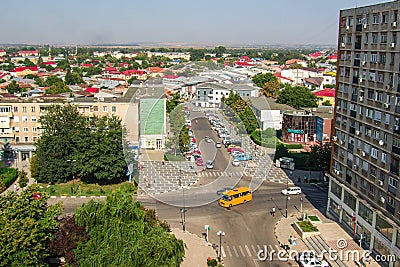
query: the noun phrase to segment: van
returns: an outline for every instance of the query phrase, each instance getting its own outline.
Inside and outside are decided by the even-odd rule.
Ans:
[[[224,192],[223,193],[223,194],[219,201],[219,205],[226,208],[229,208],[236,205],[249,202],[252,200],[252,192],[250,188],[245,187],[241,187],[239,188],[234,189]]]
[[[301,194],[302,192],[300,187],[289,187],[286,189],[284,189],[280,192],[284,195],[292,195]]]

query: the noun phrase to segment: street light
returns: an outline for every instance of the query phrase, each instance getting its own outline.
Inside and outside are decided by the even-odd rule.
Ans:
[[[289,189],[288,191],[289,187],[289,176],[287,176],[287,180],[286,193],[286,198],[285,213],[285,218],[288,218],[288,200],[290,199],[288,195]],[[290,172],[290,176],[292,176],[293,172],[291,170]]]
[[[183,208],[180,209],[181,218],[182,228],[184,232],[186,228],[186,220],[185,215],[186,211],[185,204],[185,197],[184,186],[182,184],[181,178],[179,178],[179,185],[182,189],[183,204]],[[181,176],[181,168],[179,171]]]
[[[74,171],[72,169],[73,181],[72,194],[75,194],[74,179],[75,179],[74,175]],[[76,162],[75,158],[74,160],[68,159],[69,160],[65,160],[70,163],[71,163],[71,166],[73,162]]]
[[[225,236],[225,232],[222,232],[220,229],[217,233],[217,236],[219,236],[219,250],[218,261],[221,262],[221,261],[222,255],[221,257],[222,251],[222,236]]]

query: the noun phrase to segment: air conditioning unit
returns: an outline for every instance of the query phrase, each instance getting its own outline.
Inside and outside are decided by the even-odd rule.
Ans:
[[[367,24],[363,24],[363,28],[366,29],[367,28]]]
[[[384,140],[379,140],[379,145],[382,146],[385,144]]]
[[[350,26],[348,25],[346,25],[346,30],[349,30],[350,28]]]
[[[341,47],[345,47],[345,43],[341,43]]]
[[[395,48],[396,44],[397,43],[391,43],[390,46],[391,48]]]
[[[378,181],[379,186],[383,186],[384,182],[381,180]]]
[[[391,107],[390,106],[390,104],[388,103],[384,103],[384,107],[387,108]]]
[[[362,102],[363,100],[363,96],[359,96],[359,101]]]
[[[395,125],[394,128],[395,131],[398,131],[399,129],[399,125]]]
[[[362,156],[365,157],[366,156],[366,152],[364,151],[362,151]]]
[[[336,175],[340,175],[340,171],[339,170],[335,170]]]
[[[363,78],[359,78],[359,83],[362,83],[363,82]]]
[[[356,135],[360,135],[360,131],[358,130],[356,130],[355,133]]]
[[[392,24],[393,27],[397,27],[397,22],[395,20]]]
[[[357,170],[359,166],[355,164],[353,165],[353,169]]]
[[[340,140],[340,145],[343,145],[344,141],[343,143],[343,140]]]
[[[366,64],[366,61],[362,61],[361,64],[364,65]]]
[[[335,143],[337,140],[337,136],[333,136],[332,138]]]
[[[382,195],[379,199],[382,203],[385,203],[385,199],[386,200]]]
[[[389,84],[385,85],[385,89],[388,90],[392,89],[391,88],[391,86],[392,85]]]

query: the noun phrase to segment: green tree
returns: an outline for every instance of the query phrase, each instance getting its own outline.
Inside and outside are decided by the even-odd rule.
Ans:
[[[79,73],[75,71],[73,73],[69,68],[66,73],[65,79],[65,83],[68,85],[72,85],[77,84],[84,83],[83,79],[82,78]]]
[[[33,185],[24,190],[19,194],[11,192],[5,195],[0,195],[0,205],[1,209],[0,214],[0,261],[2,266],[48,266],[44,261],[46,257],[50,256],[47,246],[58,226],[56,216],[61,215],[62,205],[60,202],[52,206],[47,205],[48,194],[40,191],[37,185]]]
[[[322,145],[317,145],[311,146],[309,161],[310,166],[316,168],[324,173],[328,171],[330,167],[331,160],[331,156],[332,148],[331,143],[327,142],[329,143],[325,143]]]
[[[261,90],[261,92],[264,96],[269,97],[276,97],[280,89],[280,84],[278,80],[276,78],[275,80],[271,80],[266,82]]]
[[[28,67],[35,66],[36,66],[34,63],[27,58],[25,58],[25,60],[23,62],[24,65]]]
[[[215,48],[216,57],[220,58],[220,56],[221,58],[223,54],[226,53],[226,48],[223,46],[219,46]]]
[[[267,82],[275,81],[278,82],[277,78],[271,73],[266,73],[262,74],[258,74],[254,76],[253,76],[252,80],[255,85],[261,88],[265,88],[264,87]]]
[[[28,179],[27,174],[24,170],[19,170],[18,173],[18,183],[21,188],[22,188],[26,187],[28,183]]]
[[[168,114],[172,112],[171,111],[175,109],[179,104],[183,102],[183,101],[180,97],[180,93],[178,92],[176,93],[171,95],[169,99],[166,102],[166,111]]]
[[[139,266],[143,267],[158,266],[180,266],[185,252],[183,242],[167,231],[155,217],[154,211],[149,216],[146,210],[141,206],[139,202],[135,202],[132,195],[123,195],[119,191],[107,197],[105,202],[97,202],[92,200],[88,203],[84,205],[76,211],[76,220],[78,225],[86,229],[90,237],[88,241],[83,243],[79,243],[78,247],[75,251],[75,256],[79,266]]]
[[[308,88],[301,86],[299,86],[293,87],[289,85],[286,85],[284,89],[281,90],[278,94],[277,103],[286,104],[292,107],[297,109],[302,108],[309,108],[316,107],[318,106],[317,102],[317,98]]]
[[[324,100],[326,101],[322,102],[322,105],[325,106],[332,106],[332,103],[328,100]]]
[[[8,93],[14,94],[15,93],[19,93],[25,90],[23,90],[23,89],[19,87],[18,83],[14,80],[12,81],[6,86],[6,91],[7,89]]]
[[[284,145],[284,144],[278,142],[276,146],[276,149],[274,159],[275,160],[279,159],[283,157],[288,157],[289,153],[287,148]]]
[[[190,61],[200,61],[204,59],[205,54],[204,49],[192,49],[188,52],[190,52]]]

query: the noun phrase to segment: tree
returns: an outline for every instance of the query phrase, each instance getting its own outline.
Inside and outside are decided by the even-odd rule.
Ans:
[[[78,72],[71,72],[71,71],[69,68],[66,73],[65,79],[65,83],[68,85],[72,85],[81,83],[85,83],[84,82],[82,78],[79,74]]]
[[[171,98],[166,101],[166,112],[169,114],[173,110],[181,103],[182,103],[182,98],[181,100],[180,93],[178,92],[176,93],[171,95],[170,97]]]
[[[60,220],[60,226],[52,239],[49,244],[49,249],[52,254],[60,257],[64,256],[67,263],[73,266],[78,266],[78,265],[75,259],[75,255],[74,251],[77,247],[79,243],[83,243],[88,241],[89,237],[84,227],[81,227],[76,224],[75,215],[71,216],[68,216]]]
[[[85,228],[89,234],[90,238],[87,242],[79,243],[78,248],[74,251],[76,260],[80,266],[140,266],[144,267],[157,266],[180,266],[185,252],[183,242],[167,231],[165,225],[155,218],[155,213],[147,210],[142,207],[139,202],[135,202],[132,195],[124,195],[118,191],[107,197],[106,202],[94,201],[92,200],[85,204],[76,211],[76,221],[79,226]]]
[[[281,143],[277,143],[276,148],[274,160],[275,160],[279,159],[283,157],[288,157],[289,153],[287,148]]]
[[[311,146],[310,157],[309,156],[310,165],[316,168],[324,173],[328,171],[330,167],[331,159],[331,149],[332,151],[331,143],[327,142],[329,143],[325,143],[322,145],[317,145]]]
[[[28,179],[27,174],[24,170],[19,170],[18,173],[18,183],[21,188],[22,188],[26,187],[28,183]]]
[[[267,82],[275,81],[278,82],[277,78],[271,73],[267,73],[263,74],[258,74],[254,76],[253,76],[252,80],[255,85],[261,88],[265,88],[264,87]]]
[[[332,103],[328,100],[324,100],[326,101],[322,102],[322,105],[325,106],[332,106]]]
[[[308,88],[300,86],[293,87],[289,85],[286,85],[284,89],[281,90],[278,94],[277,103],[284,104],[286,104],[292,107],[297,109],[302,108],[309,108],[316,107],[318,106],[317,102],[317,98]]]
[[[47,205],[48,193],[40,192],[37,185],[33,185],[24,190],[19,194],[11,192],[5,195],[0,195],[0,205],[1,209],[0,214],[0,261],[2,266],[46,266],[44,259],[50,255],[47,246],[48,242],[53,236],[59,224],[55,217],[61,214],[62,206],[61,202],[51,206]]]
[[[191,49],[190,52],[190,61],[199,61],[204,59],[205,54],[204,49]]]
[[[19,93],[23,91],[23,89],[19,87],[18,83],[14,80],[10,82],[6,87],[6,89],[10,94]]]
[[[221,56],[226,52],[226,48],[223,46],[219,46],[215,48],[216,57],[221,58],[219,57],[223,57]]]
[[[275,80],[271,80],[266,82],[263,87],[261,91],[262,94],[267,97],[276,97],[280,89],[280,84],[278,80],[276,78]]]

